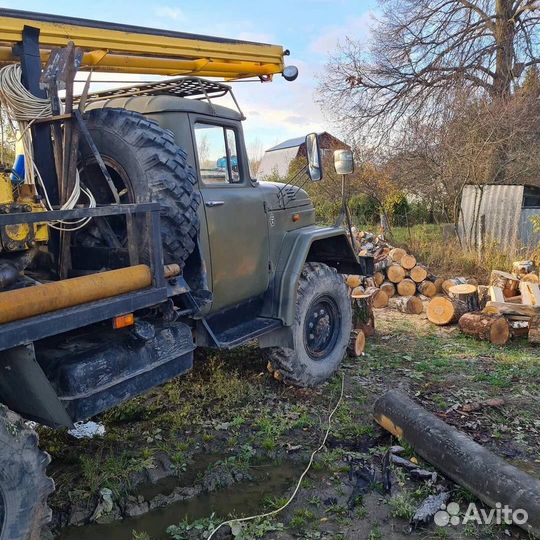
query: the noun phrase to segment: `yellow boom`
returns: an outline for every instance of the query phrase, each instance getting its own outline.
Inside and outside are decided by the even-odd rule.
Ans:
[[[21,41],[24,25],[40,29],[41,60],[45,64],[52,48],[66,46],[70,40],[84,51],[81,69],[119,73],[173,75],[193,75],[231,79],[258,76],[269,76],[283,72],[284,66],[283,58],[286,53],[281,46],[133,26],[6,9],[0,9],[0,65],[19,61],[12,51],[13,45]]]

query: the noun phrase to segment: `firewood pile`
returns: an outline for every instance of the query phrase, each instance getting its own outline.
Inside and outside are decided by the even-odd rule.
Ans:
[[[532,261],[516,261],[511,272],[493,270],[488,285],[479,285],[476,280],[463,277],[444,279],[433,276],[425,266],[418,262],[414,256],[403,249],[393,247],[381,237],[365,232],[353,230],[355,243],[360,256],[374,256],[375,268],[374,276],[369,278],[353,275],[346,276],[346,282],[350,289],[354,305],[361,306],[363,314],[367,309],[391,307],[407,314],[421,314],[425,309],[428,320],[434,324],[442,326],[457,323],[463,333],[503,346],[512,337],[527,336],[530,343],[540,343],[540,291],[538,274]],[[362,331],[366,336],[370,334],[369,325],[366,330],[364,315]],[[350,337],[352,346],[354,337],[358,337],[357,333]],[[363,351],[364,342],[360,345]]]
[[[403,249],[394,247],[389,244],[381,237],[362,231],[358,232],[353,229],[356,247],[360,256],[373,256],[375,265],[375,272],[373,276],[368,278],[355,275],[346,276],[346,282],[350,289],[352,298],[362,298],[369,297],[372,308],[382,308],[389,306],[408,314],[421,314],[424,309],[424,302],[432,298],[440,291],[444,281],[433,276],[425,266],[416,260],[415,256]]]
[[[451,285],[444,290],[445,294],[432,299],[427,306],[426,312],[429,320],[438,325],[457,323],[463,333],[500,345],[507,343],[512,336],[527,336],[530,343],[540,343],[540,298],[539,277],[534,271],[534,264],[530,261],[520,261],[513,264],[512,273],[493,269],[488,286],[468,282]]]

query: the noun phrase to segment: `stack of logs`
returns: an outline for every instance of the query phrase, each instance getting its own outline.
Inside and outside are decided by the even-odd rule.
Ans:
[[[346,282],[350,289],[353,297],[370,296],[373,308],[380,308],[389,306],[408,314],[419,314],[423,312],[423,302],[435,296],[441,289],[443,281],[430,274],[427,268],[418,262],[414,256],[401,248],[393,248],[386,245],[379,246],[375,253],[375,272],[373,277],[365,278],[355,275],[347,275]],[[360,250],[361,254],[367,250]]]
[[[436,325],[445,325],[458,322],[462,332],[499,345],[505,344],[513,336],[527,335],[530,343],[540,343],[540,292],[538,275],[533,272],[533,264],[529,261],[514,262],[513,272],[509,273],[497,270],[492,271],[489,285],[480,285],[462,278],[445,281],[442,286],[444,294],[431,299],[426,310],[428,319]]]

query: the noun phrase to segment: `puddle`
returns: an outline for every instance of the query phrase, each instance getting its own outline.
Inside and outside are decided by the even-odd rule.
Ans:
[[[139,517],[129,518],[107,525],[94,524],[78,527],[70,527],[62,530],[56,540],[95,540],[99,538],[110,540],[132,540],[132,531],[145,532],[154,540],[171,540],[165,529],[172,524],[176,524],[186,518],[191,521],[209,516],[213,513],[220,517],[226,517],[233,513],[237,517],[263,512],[263,500],[267,497],[283,497],[297,480],[304,467],[301,463],[283,463],[257,466],[250,470],[253,481],[239,483],[231,487],[211,493],[205,493],[190,500],[177,502],[165,508],[153,510]],[[173,489],[170,484],[163,484],[162,488]]]

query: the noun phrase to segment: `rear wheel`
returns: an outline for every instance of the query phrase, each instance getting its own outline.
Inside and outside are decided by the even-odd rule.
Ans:
[[[37,433],[27,428],[19,416],[0,404],[0,540],[39,540],[43,528],[50,520],[51,512],[47,505],[47,497],[54,491],[54,482],[46,476],[46,468],[50,460],[48,454],[39,450]]]
[[[138,113],[124,109],[104,108],[89,111],[86,115],[87,125],[93,140],[109,172],[122,203],[158,202],[161,206],[161,229],[165,264],[176,263],[182,268],[194,249],[199,229],[197,210],[200,198],[196,191],[196,175],[187,161],[187,154],[176,145],[172,132],[163,129],[155,122]],[[123,218],[106,218],[118,242],[114,246],[115,240],[94,222],[77,233],[76,243],[86,247],[127,247],[127,237]],[[114,204],[114,197],[91,151],[85,144],[81,146],[82,159],[79,166],[84,184],[88,186],[99,204]]]
[[[295,320],[292,328],[294,349],[275,347],[263,350],[271,369],[279,372],[285,382],[299,386],[315,386],[327,380],[339,367],[342,360],[345,356],[352,326],[352,311],[347,286],[334,269],[320,263],[307,263],[304,267],[298,284]]]

